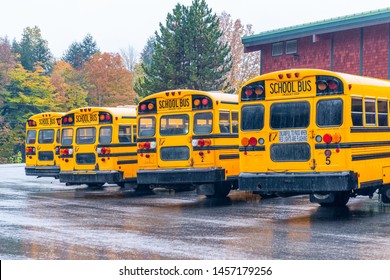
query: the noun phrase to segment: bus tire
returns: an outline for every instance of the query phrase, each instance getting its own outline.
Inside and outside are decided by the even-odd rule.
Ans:
[[[323,202],[317,202],[323,207],[338,207],[345,206],[348,202],[350,197],[350,193],[347,191],[343,191],[341,192],[333,192],[334,199],[333,202],[327,202],[321,203]]]
[[[92,190],[101,189],[103,188],[104,183],[89,183],[91,184],[87,184],[87,188]]]
[[[230,192],[232,186],[230,182],[220,182],[214,184],[214,194],[212,195],[206,195],[207,197],[212,198],[223,198],[227,196]]]
[[[386,203],[386,204],[390,203],[390,185],[385,185],[383,186],[382,186],[381,190],[380,194],[381,192],[381,201],[382,203]]]

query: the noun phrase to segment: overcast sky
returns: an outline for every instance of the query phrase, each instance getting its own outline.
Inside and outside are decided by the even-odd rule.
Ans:
[[[137,52],[141,52],[147,40],[159,27],[160,22],[165,23],[167,14],[171,13],[177,3],[189,6],[193,0],[1,0],[0,5],[0,37],[8,36],[10,40],[15,39],[19,41],[24,28],[37,26],[41,29],[43,38],[48,41],[51,50],[55,57],[60,58],[71,43],[75,41],[80,42],[88,32],[92,34],[102,52],[116,52],[131,45]],[[274,29],[326,19],[390,7],[390,0],[327,0],[321,1],[307,0],[205,0],[214,13],[219,14],[224,11],[231,15],[233,19],[240,19],[243,24],[252,24],[255,34]]]

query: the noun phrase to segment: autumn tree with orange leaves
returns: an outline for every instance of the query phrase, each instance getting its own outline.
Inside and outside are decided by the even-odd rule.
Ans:
[[[253,34],[252,25],[243,25],[240,19],[233,20],[230,14],[223,12],[219,17],[220,23],[219,28],[222,32],[221,41],[228,43],[231,49],[232,59],[232,66],[230,70],[227,74],[227,80],[230,85],[229,92],[237,92],[244,82],[260,74],[260,53],[258,52],[244,53],[244,45],[242,44],[241,37]]]
[[[73,68],[71,64],[61,60],[57,62],[53,69],[50,80],[51,83],[55,89],[55,99],[56,109],[59,111],[68,111],[77,108],[87,106],[86,100],[88,93],[87,91],[88,87],[83,80],[83,73]]]
[[[134,104],[134,102],[136,95],[133,89],[133,73],[127,70],[123,63],[121,56],[119,54],[101,53],[97,53],[86,62],[82,71],[85,73],[85,80],[91,87],[88,91],[87,103],[91,106],[113,106]]]

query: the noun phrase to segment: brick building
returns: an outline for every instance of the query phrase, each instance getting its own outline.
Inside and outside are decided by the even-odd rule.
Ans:
[[[255,35],[243,37],[242,41],[246,52],[261,51],[260,70],[262,74],[283,69],[296,68],[318,68],[386,79],[390,79],[390,8],[342,17],[269,31]]]

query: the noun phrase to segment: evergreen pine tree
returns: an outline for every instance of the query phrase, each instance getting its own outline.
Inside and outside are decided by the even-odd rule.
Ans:
[[[226,73],[231,69],[231,61],[230,48],[227,43],[223,43],[220,39],[222,34],[219,28],[219,20],[216,14],[213,14],[204,0],[193,0],[192,5],[189,7],[177,4],[172,13],[168,14],[165,27],[160,22],[160,34],[156,32],[155,36],[156,40],[154,46],[155,47],[151,63],[149,67],[143,65],[143,70],[146,72],[143,81],[139,81],[136,91],[141,96],[145,96],[155,92],[163,91],[168,89],[181,88],[204,90],[223,90],[226,79]]]
[[[96,53],[99,52],[99,49],[96,42],[90,34],[87,34],[84,38],[82,42],[78,43],[79,42],[73,42],[65,52],[62,59],[66,62],[70,63],[75,69],[81,69],[86,61],[90,58]]]

